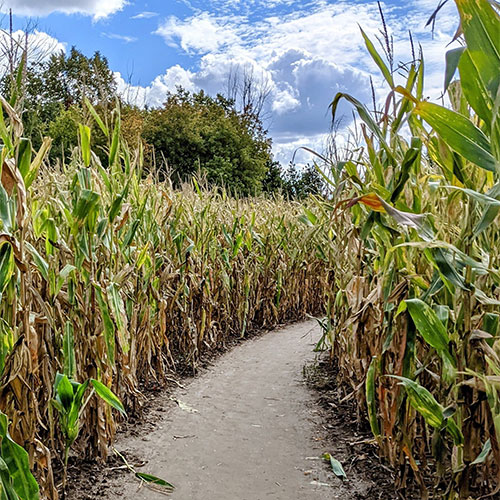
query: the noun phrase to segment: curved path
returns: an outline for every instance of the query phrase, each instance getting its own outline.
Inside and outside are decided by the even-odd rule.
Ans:
[[[164,401],[167,410],[155,412],[156,427],[146,435],[122,438],[115,449],[148,463],[137,470],[162,477],[175,485],[176,489],[168,498],[175,500],[318,500],[344,497],[341,482],[332,476],[319,457],[326,451],[316,429],[321,420],[312,395],[303,380],[303,365],[314,358],[313,348],[320,335],[316,322],[309,321],[270,332],[258,338],[248,340],[222,356],[208,371],[188,382],[186,388],[177,390],[171,398]],[[111,486],[104,497],[112,499],[152,500],[166,497],[144,486],[139,489],[137,480],[129,473]]]

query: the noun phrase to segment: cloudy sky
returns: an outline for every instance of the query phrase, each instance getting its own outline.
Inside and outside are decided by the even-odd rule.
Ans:
[[[252,68],[254,76],[267,81],[270,89],[266,122],[272,139],[276,158],[286,164],[298,146],[309,146],[321,151],[329,128],[328,106],[337,91],[347,92],[368,104],[371,100],[369,76],[373,75],[377,96],[380,100],[386,91],[374,65],[367,55],[359,30],[360,25],[374,40],[382,26],[376,1],[277,0],[0,0],[1,9],[4,13],[11,7],[15,15],[15,29],[22,28],[29,17],[37,19],[37,37],[52,37],[54,48],[67,50],[74,45],[88,55],[98,50],[107,57],[121,89],[139,102],[153,106],[161,105],[166,92],[180,85],[189,90],[204,89],[212,94],[226,89],[229,70],[238,66]],[[389,29],[393,37],[397,63],[411,61],[410,30],[416,45],[422,44],[426,60],[426,94],[437,99],[442,87],[445,50],[457,26],[457,15],[452,1],[443,9],[433,34],[425,25],[438,0],[386,0],[381,2]],[[349,125],[350,111],[345,104],[340,111],[345,114],[345,126]],[[1,27],[7,27],[7,19],[4,15]]]

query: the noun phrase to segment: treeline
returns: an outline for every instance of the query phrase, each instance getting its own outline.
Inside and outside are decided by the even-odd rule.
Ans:
[[[196,174],[202,175],[209,185],[219,185],[236,194],[247,195],[280,191],[288,198],[302,198],[312,193],[321,193],[324,187],[321,177],[313,166],[301,168],[291,164],[285,168],[273,159],[271,142],[260,115],[262,96],[257,97],[258,102],[247,101],[241,110],[237,108],[235,99],[219,94],[213,97],[202,91],[195,93],[187,91],[180,87],[174,92],[168,93],[161,109],[132,104],[119,96],[115,79],[106,59],[98,52],[89,58],[74,47],[67,54],[60,52],[24,65],[22,60],[15,71],[6,71],[0,82],[0,94],[10,96],[22,89],[21,104],[24,133],[31,141],[34,149],[38,149],[47,135],[53,139],[50,160],[70,162],[78,142],[78,123],[87,123],[91,126],[92,148],[104,164],[106,157],[106,137],[91,118],[85,100],[89,101],[102,116],[109,119],[117,99],[121,101],[122,135],[132,148],[141,145],[144,152],[145,170],[161,179],[170,178],[176,187]]]

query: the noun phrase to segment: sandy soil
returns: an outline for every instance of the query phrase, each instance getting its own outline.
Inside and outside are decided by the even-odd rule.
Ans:
[[[270,332],[260,337],[248,340],[223,355],[207,370],[197,377],[184,382],[185,387],[155,399],[146,423],[121,437],[115,447],[141,472],[156,475],[174,484],[176,489],[167,497],[173,500],[315,500],[337,499],[348,500],[375,498],[394,499],[394,494],[387,495],[387,490],[376,485],[381,476],[373,461],[360,468],[359,454],[350,443],[360,437],[347,426],[347,415],[334,424],[325,424],[325,410],[318,405],[317,396],[306,384],[303,372],[305,364],[311,365],[315,358],[313,348],[320,335],[316,322],[309,321]],[[166,495],[144,486],[114,458],[105,470],[85,472],[87,486],[80,484],[68,497],[88,500],[94,498],[148,500],[163,499]],[[320,456],[329,451],[344,464],[348,477],[347,481],[340,481]]]

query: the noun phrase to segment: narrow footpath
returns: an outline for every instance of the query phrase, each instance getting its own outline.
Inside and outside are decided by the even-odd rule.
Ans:
[[[258,338],[248,340],[222,356],[211,368],[166,399],[154,416],[155,424],[150,432],[122,438],[116,444],[116,450],[145,463],[138,471],[159,476],[174,484],[176,488],[168,497],[173,500],[317,500],[350,498],[347,485],[336,478],[320,458],[328,450],[319,430],[321,419],[312,392],[306,387],[303,375],[303,366],[314,359],[313,345],[319,338],[319,329],[313,320],[269,332]],[[110,480],[101,498],[144,500],[164,499],[165,495],[141,486],[135,476],[123,472],[118,480]]]

